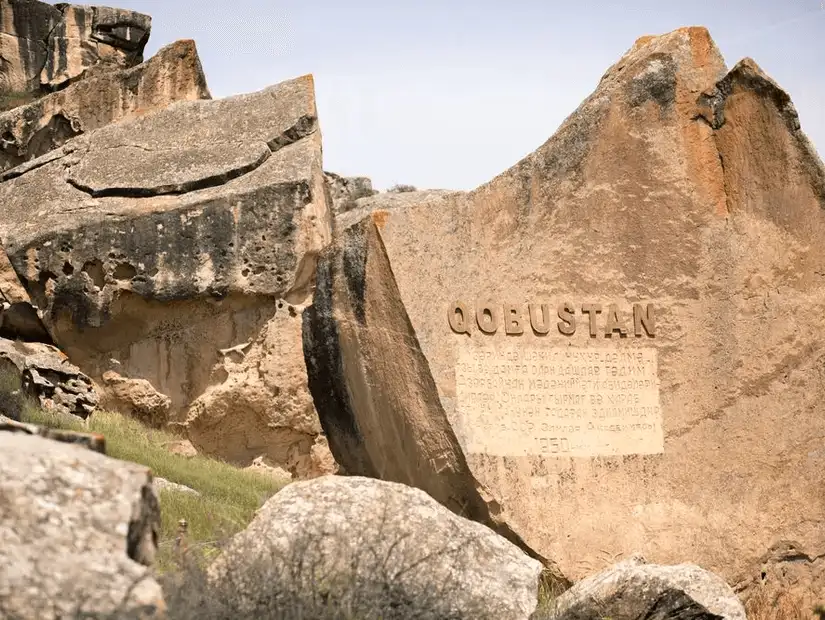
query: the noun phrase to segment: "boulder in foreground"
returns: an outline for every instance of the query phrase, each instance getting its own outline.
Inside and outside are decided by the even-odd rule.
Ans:
[[[600,573],[580,581],[554,601],[552,611],[545,616],[548,620],[637,620],[641,618],[692,620],[746,620],[745,610],[732,588],[719,577],[694,565],[663,566],[648,564],[641,558],[636,557],[617,564]]]
[[[536,609],[541,564],[486,527],[454,515],[422,491],[399,484],[358,477],[327,476],[310,481],[293,483],[268,500],[245,531],[235,536],[211,570],[217,592],[230,591],[239,611],[271,609],[306,610],[326,603],[349,609],[354,616],[382,617],[381,610],[393,617],[525,619]]]
[[[155,553],[160,522],[158,499],[153,489],[151,475],[145,467],[116,460],[82,447],[19,433],[0,432],[0,603],[0,616],[17,620],[43,620],[82,617],[84,613],[118,617],[163,617],[165,606],[161,589],[148,572]]]

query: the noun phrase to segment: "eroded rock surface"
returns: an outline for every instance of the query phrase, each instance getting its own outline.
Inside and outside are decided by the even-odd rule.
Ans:
[[[372,181],[366,177],[346,177],[330,172],[325,172],[325,177],[330,193],[332,209],[335,214],[351,210],[356,205],[356,201],[360,198],[371,196],[376,193],[372,186]]]
[[[413,603],[415,610],[437,605],[445,613],[411,617],[456,617],[454,612],[464,612],[460,617],[507,619],[526,619],[536,608],[541,564],[486,527],[453,514],[421,490],[394,483],[359,477],[326,476],[310,481],[293,483],[274,495],[258,512],[246,530],[235,536],[211,570],[218,587],[231,587],[240,610],[254,602],[266,601],[272,585],[260,587],[268,582],[312,596],[318,586],[317,576],[322,574],[333,598],[369,596],[394,596],[398,605]]]
[[[145,63],[132,68],[100,73],[79,81],[57,92],[45,96],[27,105],[18,107],[0,115],[0,173],[44,154],[62,145],[70,138],[120,120],[143,115],[166,107],[176,101],[210,99],[209,93],[194,41],[184,40],[165,47]]]
[[[295,472],[310,471],[320,427],[307,388],[301,345],[301,308],[311,294],[318,252],[331,241],[331,216],[325,195],[320,143],[312,77],[306,76],[255,93],[214,101],[182,101],[155,113],[111,124],[77,137],[57,149],[8,171],[0,189],[4,222],[0,229],[7,255],[54,343],[102,387],[107,406],[162,424],[183,424],[196,448],[244,466],[262,455]]]
[[[157,498],[151,484],[151,475],[145,467],[116,460],[84,448],[25,434],[0,432],[0,540],[0,617],[24,620],[56,619],[95,614],[99,617],[161,617],[165,608],[162,590],[146,568],[154,558],[160,521]]]
[[[790,98],[749,60],[728,72],[714,43],[703,28],[685,28],[662,36],[641,38],[546,144],[509,170],[470,193],[371,214],[371,223],[354,225],[320,269],[308,350],[312,391],[334,454],[349,472],[405,481],[425,489],[437,486],[441,464],[462,458],[508,524],[533,550],[556,561],[574,581],[608,566],[614,557],[638,550],[656,564],[697,563],[732,583],[760,575],[763,554],[778,541],[793,540],[810,559],[825,555],[825,505],[821,502],[822,438],[825,434],[822,334],[825,298],[821,272],[825,259],[825,200],[822,163],[800,129]],[[626,381],[634,372],[656,396],[651,405],[636,400],[642,392]],[[439,406],[449,422],[434,435],[432,419],[440,421]],[[618,387],[595,384],[596,370]],[[602,406],[593,405],[591,394],[601,394]],[[806,588],[817,583],[809,567]],[[370,261],[387,263],[375,272]]]
[[[677,618],[681,620],[746,620],[745,610],[732,588],[719,577],[695,565],[689,564],[666,566],[647,564],[642,557],[634,557],[577,583],[553,602],[552,612],[546,616],[553,620],[636,620],[640,618]]]
[[[22,384],[22,390],[33,397],[43,409],[63,414],[70,414],[86,419],[97,407],[99,398],[90,378],[68,360],[66,356],[54,346],[35,342],[11,341],[0,337],[0,367],[4,371],[18,374]]]
[[[0,92],[20,92],[41,93],[57,90],[82,77],[91,69],[130,67],[142,62],[142,53],[150,35],[151,19],[148,15],[126,10],[99,6],[85,6],[65,4],[53,5],[35,0],[1,0],[0,6]]]
[[[304,346],[310,385],[333,454],[346,472],[407,484],[422,489],[455,513],[483,523],[536,557],[549,569],[551,585],[559,590],[569,585],[552,561],[534,553],[502,517],[498,503],[492,500],[474,476],[439,399],[437,388],[404,308],[379,233],[369,218],[344,231],[319,265],[314,304],[304,312]]]

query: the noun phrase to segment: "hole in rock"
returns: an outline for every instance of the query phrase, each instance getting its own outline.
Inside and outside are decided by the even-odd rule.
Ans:
[[[105,285],[105,273],[102,262],[98,259],[93,259],[93,260],[85,262],[81,270],[89,276],[95,286],[102,289]]]
[[[250,271],[248,268],[244,268],[241,273],[243,277],[247,277],[250,273]]]
[[[41,285],[45,285],[48,280],[57,280],[57,275],[52,272],[47,270],[43,271],[39,274],[39,281]]]
[[[114,278],[119,281],[128,281],[133,279],[137,275],[137,271],[135,267],[129,263],[119,263],[116,267],[113,273]]]
[[[71,276],[74,272],[74,268],[70,262],[66,261],[64,264],[62,269],[63,273],[67,276]]]

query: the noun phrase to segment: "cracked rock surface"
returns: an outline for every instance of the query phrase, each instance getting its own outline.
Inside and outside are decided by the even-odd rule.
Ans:
[[[555,561],[568,579],[579,580],[638,550],[658,565],[691,561],[746,589],[760,578],[765,551],[786,539],[813,559],[825,553],[825,504],[821,501],[825,427],[825,355],[822,344],[825,310],[825,201],[822,163],[800,128],[788,95],[750,60],[728,71],[714,42],[704,28],[684,28],[661,36],[643,37],[606,73],[596,89],[541,147],[511,168],[471,192],[374,212],[347,230],[320,262],[318,284],[305,335],[311,389],[333,453],[350,474],[375,475],[429,489],[437,486],[466,459],[470,473],[489,494],[487,503],[536,552]],[[522,415],[485,420],[479,407],[457,407],[458,349],[473,344],[524,349],[550,347],[627,352],[656,349],[663,452],[650,454],[598,455],[584,459],[543,452],[537,438],[562,436],[563,427],[578,424],[576,411],[545,424],[556,429],[512,433],[501,425],[530,421]],[[448,322],[449,304],[550,304],[550,332],[538,335],[526,321],[523,335],[481,333],[472,314],[470,335],[453,333]],[[581,305],[654,303],[656,314],[656,337],[605,337],[603,314],[592,337]],[[820,562],[794,564],[798,587],[821,599]],[[578,327],[572,336],[556,330],[556,308],[565,301],[575,305]],[[510,455],[490,454],[473,447],[484,433],[509,438]],[[605,443],[624,414],[605,411]],[[494,372],[469,376],[494,381]]]
[[[0,56],[4,61],[0,66],[0,92],[25,92],[39,94],[60,89],[94,71],[130,67],[142,62],[142,54],[151,31],[151,17],[132,11],[99,6],[87,6],[64,4],[53,5],[35,0],[0,0]]]
[[[9,260],[54,343],[101,387],[107,406],[148,420],[157,425],[183,425],[197,449],[247,467],[257,458],[300,476],[319,474],[314,464],[329,461],[318,457],[320,428],[307,387],[301,345],[300,314],[312,291],[317,253],[330,242],[332,221],[325,191],[313,81],[307,75],[251,94],[216,100],[178,101],[159,111],[110,124],[71,139],[65,145],[6,172],[0,185],[0,210],[7,221],[0,231]]]
[[[0,617],[24,620],[41,620],[82,617],[84,613],[110,617],[160,618],[165,609],[162,590],[146,568],[153,561],[160,524],[159,508],[150,473],[145,467],[113,459],[83,447],[19,433],[0,431],[0,540]]]

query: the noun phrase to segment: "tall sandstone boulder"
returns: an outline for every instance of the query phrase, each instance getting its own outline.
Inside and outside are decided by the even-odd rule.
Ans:
[[[15,92],[38,94],[60,89],[82,77],[90,70],[131,67],[143,61],[142,55],[151,31],[151,18],[147,15],[127,10],[98,6],[85,6],[65,4],[54,5],[36,0],[0,0],[0,93]]]
[[[304,342],[311,390],[333,453],[346,471],[416,485],[457,511],[503,524],[538,554],[554,560],[566,577],[578,580],[636,551],[661,564],[695,563],[744,588],[761,576],[765,554],[782,540],[795,543],[799,589],[809,596],[825,596],[818,558],[825,557],[823,486],[825,419],[823,324],[825,313],[825,170],[803,132],[789,97],[749,59],[729,70],[705,28],[687,28],[639,40],[603,77],[596,90],[535,153],[475,191],[373,214],[346,229],[321,262],[313,307],[304,314]]]
[[[52,341],[83,371],[101,386],[104,405],[160,424],[182,426],[198,450],[247,466],[260,457],[302,477],[331,462],[308,390],[301,346],[301,309],[312,293],[317,255],[331,240],[331,220],[321,162],[321,142],[311,75],[252,94],[213,101],[182,101],[156,112],[106,126],[76,137],[57,149],[6,172],[0,185],[0,234],[12,267],[32,300]]]

